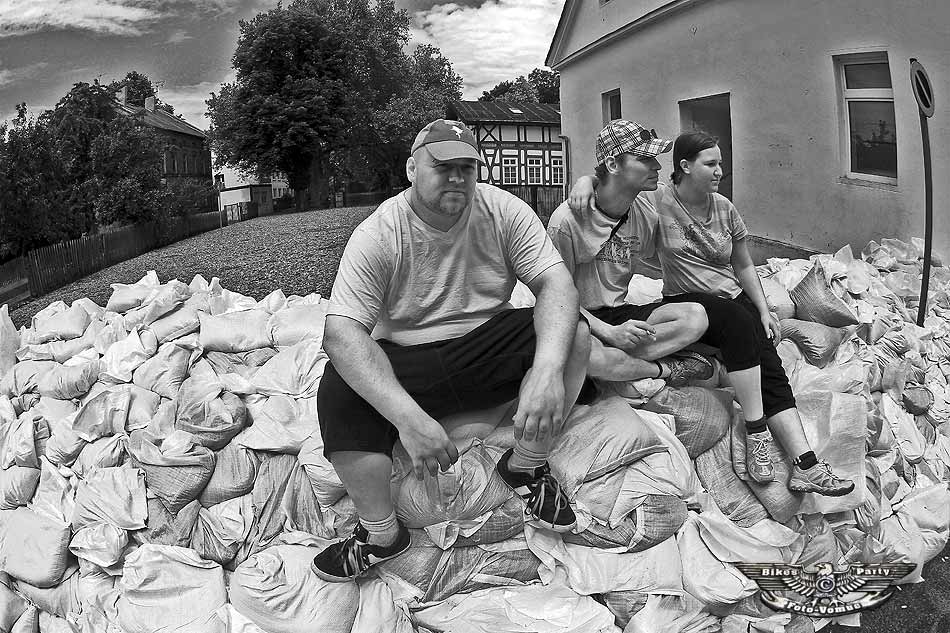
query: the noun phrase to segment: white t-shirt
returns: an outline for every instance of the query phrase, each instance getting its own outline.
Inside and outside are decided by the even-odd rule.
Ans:
[[[462,336],[511,306],[508,302],[517,279],[527,284],[546,269],[562,261],[534,211],[522,200],[494,186],[478,183],[473,201],[453,227],[444,232],[427,225],[412,211],[407,190],[387,200],[357,227],[347,243],[332,290],[328,314],[350,317],[365,325],[375,339],[387,339],[402,345],[412,345]]]
[[[548,233],[560,253],[573,277],[580,296],[581,306],[587,309],[624,305],[630,281],[634,273],[659,278],[654,249],[654,236],[656,228],[655,192],[641,192],[631,205],[625,217],[620,220],[609,217],[597,208],[578,214],[573,213],[565,201],[554,211],[548,224]]]

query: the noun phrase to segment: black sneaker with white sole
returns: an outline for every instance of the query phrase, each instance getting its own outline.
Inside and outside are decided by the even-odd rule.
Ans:
[[[393,558],[407,551],[411,544],[411,536],[409,530],[400,524],[400,532],[398,538],[391,546],[385,547],[368,543],[368,532],[359,522],[351,536],[327,547],[312,559],[311,569],[315,575],[328,582],[345,582],[354,580],[374,565]]]
[[[576,516],[570,506],[567,496],[556,479],[551,474],[547,462],[532,473],[508,470],[508,462],[513,453],[513,449],[509,449],[500,459],[496,468],[503,481],[523,499],[526,505],[525,512],[525,520],[532,520],[547,528],[557,532],[569,532],[576,525]]]

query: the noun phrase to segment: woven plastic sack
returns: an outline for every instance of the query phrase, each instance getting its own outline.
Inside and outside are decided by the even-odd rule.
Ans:
[[[328,358],[317,341],[305,340],[282,350],[259,369],[250,380],[259,394],[270,395],[286,395],[296,398],[315,398]]]
[[[66,571],[61,582],[51,587],[37,587],[21,580],[16,580],[14,584],[17,591],[39,609],[58,617],[65,618],[71,613],[75,615],[81,611],[80,594],[79,590],[80,578],[78,566],[74,562]]]
[[[251,530],[235,557],[235,561],[239,564],[268,546],[284,529],[287,517],[284,503],[284,499],[297,465],[294,455],[280,454],[262,456],[260,468],[251,494],[254,513]]]
[[[184,305],[151,323],[148,328],[156,338],[160,345],[198,331],[200,324],[198,310],[188,305]]]
[[[70,551],[79,558],[86,560],[102,567],[108,567],[113,565],[121,559],[124,549],[128,542],[128,535],[127,531],[105,522],[93,524],[77,530],[70,543]]]
[[[678,533],[676,538],[682,561],[684,589],[707,605],[724,605],[733,604],[755,593],[758,589],[757,584],[747,578],[732,565],[721,561],[715,557],[703,541],[700,533],[696,513],[691,513]]]
[[[319,348],[322,344],[326,314],[330,302],[320,299],[317,294],[318,303],[296,305],[279,310],[273,313],[268,322],[273,345],[281,348],[292,346],[306,340],[314,342]]]
[[[314,433],[319,433],[319,425],[316,409],[316,398],[294,399],[285,395],[266,396],[252,395],[244,399],[247,409],[247,414],[250,425],[235,437],[234,442],[251,449],[292,454],[297,454],[306,440]]]
[[[9,316],[8,306],[4,303],[0,308],[0,380],[13,366],[17,362],[16,353],[20,346],[20,335]]]
[[[42,396],[63,400],[75,399],[84,396],[98,379],[100,370],[100,366],[98,360],[70,367],[60,365],[52,366],[38,378],[36,391]]]
[[[200,444],[213,450],[219,450],[228,444],[247,424],[247,414],[244,402],[234,394],[222,391],[222,385],[216,381],[208,381],[203,378],[192,376],[183,382],[178,393],[178,403],[175,428],[192,434]]]
[[[218,564],[201,559],[194,551],[185,548],[155,545],[143,545],[126,558],[122,576],[117,586],[120,596],[117,603],[119,627],[127,633],[154,633],[156,623],[161,623],[164,631],[172,632],[199,631],[210,633],[226,633],[224,626],[214,615],[215,611],[228,601],[223,570]]]
[[[40,469],[17,466],[12,466],[8,469],[0,470],[0,510],[10,510],[25,505],[32,499],[40,478]]]
[[[40,464],[38,456],[38,443],[42,443],[45,449],[45,438],[49,437],[48,423],[40,416],[35,416],[29,411],[12,420],[4,420],[4,416],[0,413],[0,468],[6,469],[14,465],[32,468],[39,468]]]
[[[248,494],[210,507],[199,509],[189,545],[193,549],[203,558],[225,565],[234,559],[243,543],[248,536],[253,525],[254,511],[252,504],[252,496]]]
[[[784,523],[801,511],[802,496],[788,489],[787,484],[793,468],[792,459],[787,454],[779,442],[773,439],[770,450],[774,481],[763,483],[754,482],[747,473],[745,446],[746,432],[744,423],[737,423],[732,426],[731,439],[731,462],[736,473],[748,486],[751,491],[767,510],[771,518],[780,523]]]
[[[83,335],[91,320],[89,313],[77,304],[69,308],[46,317],[40,317],[40,313],[35,316],[32,324],[34,332],[33,343],[41,343],[56,340],[68,340],[77,338]]]
[[[260,348],[245,352],[229,353],[212,351],[205,353],[203,358],[209,363],[217,376],[221,376],[232,373],[237,374],[245,378],[251,378],[258,370],[262,366],[277,354],[277,350],[270,348]]]
[[[141,471],[135,468],[118,467],[98,469],[90,473],[77,487],[74,512],[70,522],[75,530],[100,522],[107,522],[117,527],[128,530],[135,530],[145,527],[147,515],[145,492],[145,479]]]
[[[4,577],[0,581],[0,630],[7,631],[11,631],[19,619],[27,609],[28,605],[27,601],[16,593],[12,588],[13,580],[8,577],[4,574]]]
[[[215,315],[199,313],[200,328],[199,335],[199,342],[202,348],[207,351],[240,352],[270,346],[271,342],[267,322],[270,315],[263,310],[251,309]]]
[[[222,287],[218,278],[214,277],[208,285],[208,303],[211,315],[222,315],[228,313],[246,311],[257,308],[258,301],[251,297],[243,295],[237,292],[231,291]],[[257,310],[265,314],[267,313],[263,310]]]
[[[51,361],[26,361],[18,362],[0,380],[0,394],[9,398],[36,391],[37,384],[41,377],[59,364]]]
[[[141,365],[133,372],[133,383],[143,388],[148,389],[165,398],[175,399],[188,373],[191,350],[171,342],[160,346],[156,354]]]
[[[695,461],[696,471],[701,482],[713,498],[715,503],[726,516],[739,526],[748,527],[768,518],[768,512],[755,496],[747,484],[739,478],[732,465],[731,437],[727,435],[722,438],[709,450],[697,457]]]
[[[177,280],[173,280],[156,288],[150,295],[145,304],[126,313],[126,322],[130,328],[139,325],[147,326],[181,306],[191,295],[190,289],[184,284]]]
[[[66,418],[57,418],[50,421],[50,436],[45,448],[45,455],[53,464],[69,466],[73,463],[88,442],[80,437],[72,428],[71,416]]]
[[[567,533],[562,536],[565,542],[605,549],[622,548],[628,552],[640,552],[655,546],[675,534],[683,524],[687,516],[686,502],[676,497],[657,495],[647,495],[646,499],[614,529],[594,521],[580,534]]]
[[[538,569],[540,562],[523,541],[513,540],[510,547],[494,546],[456,547],[444,550],[434,545],[423,532],[413,531],[413,545],[407,552],[378,566],[380,577],[388,582],[393,577],[416,588],[419,602],[424,603],[442,601],[455,594],[466,593],[514,581],[525,583],[539,580]]]
[[[780,322],[782,338],[791,340],[797,345],[808,362],[815,366],[823,368],[833,359],[841,343],[849,334],[849,330],[840,328],[833,328],[817,323],[795,319],[786,319]]]
[[[214,468],[215,457],[213,452],[197,443],[192,435],[183,431],[176,431],[163,439],[152,441],[146,434],[139,432],[133,433],[130,437],[128,449],[134,460],[134,464],[144,470],[147,486],[151,492],[161,498],[170,512],[175,513],[197,497],[211,478]]]
[[[198,498],[202,506],[206,508],[250,493],[253,489],[260,465],[260,459],[254,451],[232,442],[216,453],[214,470],[210,479]]]
[[[796,307],[796,315],[799,320],[810,321],[837,328],[858,324],[858,320],[849,306],[836,295],[832,290],[823,268],[820,264],[815,264],[801,281],[789,294]]]
[[[769,310],[775,314],[778,319],[794,318],[796,314],[796,306],[789,293],[783,285],[777,281],[767,278],[762,278],[761,283]]]
[[[64,341],[52,341],[47,343],[27,345],[17,351],[17,358],[21,360],[51,360],[61,363],[65,362],[87,350],[93,348],[96,339],[105,324],[101,319],[93,319],[81,337]]]
[[[548,457],[552,472],[569,495],[574,493],[583,483],[596,479],[637,461],[648,455],[668,450],[653,431],[640,420],[640,414],[619,397],[611,397],[597,402],[591,406],[579,405],[573,408]]]
[[[119,434],[98,439],[84,446],[78,457],[71,467],[74,473],[80,477],[84,477],[94,469],[116,467],[122,465],[125,459],[128,436],[124,434]]]
[[[311,572],[310,565],[319,548],[296,545],[277,545],[254,555],[238,567],[230,578],[229,593],[230,602],[237,611],[270,633],[350,633],[359,606],[359,589],[355,583],[326,583]]]
[[[309,478],[300,463],[294,465],[281,501],[281,511],[284,517],[284,529],[288,531],[303,532],[321,538],[333,538],[335,534],[331,526],[326,523],[324,512],[314,494]]]
[[[192,533],[194,529],[201,506],[197,501],[191,502],[174,514],[168,511],[161,499],[157,498],[149,498],[147,502],[148,517],[145,528],[134,532],[129,536],[141,545],[146,543],[182,547],[190,547]]]
[[[144,277],[134,284],[111,284],[113,292],[106,306],[107,311],[123,313],[142,304],[160,284],[159,280],[155,271],[149,271]]]
[[[67,567],[68,547],[71,534],[69,525],[52,520],[24,507],[3,513],[0,522],[0,570],[37,587],[50,587],[60,582]]]
[[[666,387],[654,396],[642,408],[656,413],[672,415],[676,423],[676,436],[686,448],[692,460],[710,448],[724,435],[728,432],[734,412],[732,394],[725,390],[689,386],[680,388]]]
[[[36,513],[54,521],[66,524],[70,523],[75,507],[75,489],[73,483],[75,479],[69,479],[45,458],[41,458],[41,473],[39,483],[29,506]],[[71,474],[67,469],[66,474]]]
[[[332,465],[323,453],[324,445],[321,433],[314,433],[303,443],[298,454],[298,460],[305,470],[311,482],[313,490],[320,504],[324,506],[332,505],[346,494],[346,490]]]
[[[394,451],[394,458],[398,465],[403,464],[403,475],[393,485],[393,495],[397,515],[406,527],[421,528],[448,520],[464,521],[475,519],[502,505],[512,494],[511,490],[498,475],[495,466],[496,456],[476,440],[460,453],[459,460],[446,471],[419,480],[408,466],[408,456],[404,456],[401,446]]]
[[[134,329],[125,338],[111,345],[105,352],[101,360],[101,375],[103,379],[115,383],[127,383],[132,381],[134,371],[157,352],[158,341],[155,335],[149,330],[140,330]]]

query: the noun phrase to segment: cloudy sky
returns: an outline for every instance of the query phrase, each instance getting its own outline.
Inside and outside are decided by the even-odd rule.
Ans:
[[[0,0],[0,119],[13,116],[15,104],[25,101],[34,114],[53,106],[75,82],[98,79],[105,84],[134,69],[163,84],[159,94],[190,122],[206,130],[205,103],[209,93],[233,78],[230,60],[238,37],[238,22],[276,5],[276,0]],[[427,42],[439,47],[465,81],[464,97],[473,99],[499,82],[544,65],[544,59],[565,0],[395,0],[412,15],[412,43]]]

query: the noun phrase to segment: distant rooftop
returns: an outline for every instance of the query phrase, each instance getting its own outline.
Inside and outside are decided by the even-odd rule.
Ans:
[[[148,110],[144,107],[123,104],[116,101],[115,106],[121,111],[130,115],[142,115],[142,121],[150,126],[206,139],[207,135],[205,132],[181,119],[157,107],[153,110]]]
[[[529,102],[497,101],[457,101],[449,103],[447,115],[464,122],[486,122],[501,123],[512,122],[546,124],[560,124],[561,118],[559,104],[542,104]]]

